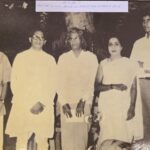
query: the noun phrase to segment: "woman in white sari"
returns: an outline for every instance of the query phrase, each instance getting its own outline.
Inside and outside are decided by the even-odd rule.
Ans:
[[[141,109],[141,105],[139,93],[137,89],[138,81],[137,83],[136,77],[138,69],[138,65],[134,62],[127,58],[122,56],[121,52],[123,48],[121,43],[117,36],[113,36],[109,38],[108,47],[110,57],[105,59],[100,63],[97,75],[97,80],[96,89],[100,91],[99,99],[98,104],[99,102],[99,110],[102,114],[102,118],[100,122],[101,130],[100,134],[99,143],[100,144],[105,140],[110,139],[121,140],[127,142],[131,142],[134,136],[135,141],[137,139],[141,139],[143,136],[142,114]]]

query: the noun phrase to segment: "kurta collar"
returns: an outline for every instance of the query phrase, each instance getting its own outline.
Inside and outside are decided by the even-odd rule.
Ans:
[[[77,58],[75,55],[72,49],[71,51],[71,55],[76,59],[77,59],[81,58],[84,52],[83,49],[81,52],[79,56]]]
[[[146,32],[145,37],[145,39],[148,40],[150,40],[150,35],[149,38]]]
[[[35,52],[36,53],[40,53],[44,51],[42,50],[36,50],[31,47],[29,50]]]

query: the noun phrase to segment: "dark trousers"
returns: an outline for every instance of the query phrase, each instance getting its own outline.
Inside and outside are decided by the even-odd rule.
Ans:
[[[143,117],[144,133],[144,139],[150,139],[150,79],[146,79],[142,78],[141,80],[140,78],[140,87],[142,102]]]

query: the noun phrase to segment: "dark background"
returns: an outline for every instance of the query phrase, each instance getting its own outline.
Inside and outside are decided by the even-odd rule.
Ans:
[[[24,10],[20,7],[23,1],[24,0],[15,0],[11,1],[5,0],[0,1],[0,50],[6,53],[12,63],[14,57],[17,53],[26,49],[29,47],[28,39],[28,35],[31,30],[36,27],[40,26],[41,16],[40,18],[41,13],[35,13],[35,5],[34,1],[26,1],[28,4],[28,8]],[[96,45],[96,47],[94,51],[97,55],[100,60],[101,58],[100,54],[104,55],[102,51],[107,51],[106,45],[107,37],[111,32],[115,32],[119,33],[122,37],[124,44],[124,50],[123,54],[126,56],[129,56],[133,45],[133,42],[140,37],[144,35],[142,27],[142,22],[141,15],[146,9],[150,9],[150,2],[130,2],[129,13],[94,13],[94,23],[96,30],[94,34],[94,38]],[[64,13],[48,13],[45,25],[45,29],[47,33],[47,43],[45,47],[46,51],[52,54],[57,58],[59,51],[52,48],[52,44],[55,40],[59,39],[60,35],[64,32],[66,32],[66,26],[65,22]],[[16,5],[11,9],[5,6],[6,4],[10,5],[13,3]],[[63,48],[61,53],[63,52],[64,48]],[[99,51],[100,48],[100,53]]]

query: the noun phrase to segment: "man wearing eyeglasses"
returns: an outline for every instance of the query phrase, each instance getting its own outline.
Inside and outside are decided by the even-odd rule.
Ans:
[[[13,65],[11,81],[11,89],[13,94],[12,107],[9,118],[6,130],[6,133],[13,137],[17,137],[17,150],[27,150],[27,143],[30,136],[34,133],[38,149],[39,150],[48,150],[48,138],[53,138],[54,126],[54,102],[53,102],[55,94],[55,70],[56,64],[54,58],[43,50],[43,46],[45,45],[46,41],[44,36],[44,32],[40,30],[35,30],[29,38],[31,45],[29,49],[22,52],[17,55],[14,61]]]

